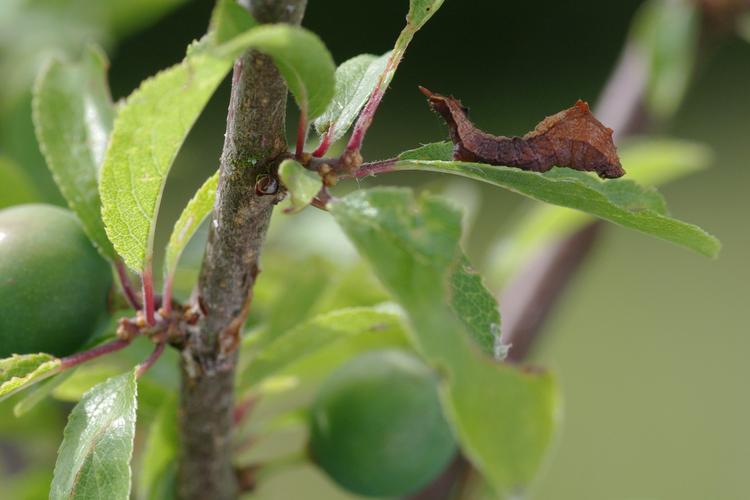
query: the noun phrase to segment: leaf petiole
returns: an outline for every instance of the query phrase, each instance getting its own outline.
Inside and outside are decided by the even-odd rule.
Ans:
[[[151,264],[149,262],[144,268],[142,275],[142,282],[144,306],[144,312],[146,317],[146,321],[149,326],[156,326],[153,281],[153,276]]]
[[[130,306],[136,311],[142,310],[142,306],[136,294],[131,281],[127,273],[127,271],[121,259],[119,258],[114,261],[119,281],[124,295]]]
[[[346,148],[346,152],[356,153],[360,151],[364,138],[373,120],[374,115],[381,101],[391,82],[408,46],[416,33],[439,8],[444,0],[435,0],[426,8],[418,7],[414,1],[410,2],[410,8],[407,18],[407,24],[399,34],[384,70],[364,109],[358,119]]]
[[[162,307],[160,311],[160,314],[165,317],[169,317],[172,311],[173,289],[173,285],[174,275],[170,273],[166,278],[163,289],[163,294]]]
[[[396,171],[395,166],[400,159],[396,158],[389,159],[366,163],[362,164],[360,168],[352,174],[352,177],[359,178],[381,174]]]
[[[59,371],[63,371],[104,355],[118,351],[130,345],[132,339],[116,339],[116,340],[106,343],[85,351],[61,358],[60,363]]]
[[[318,158],[323,157],[330,147],[331,145],[331,128],[323,136],[319,145],[312,154],[312,156]]]
[[[346,148],[347,152],[359,152],[368,129],[372,123],[375,114],[402,58],[408,43],[414,35],[414,31],[409,31],[409,25],[402,32],[396,43],[396,47],[392,52],[384,71],[381,76],[378,84],[369,99],[362,112],[358,118],[351,136]]]
[[[156,363],[163,353],[167,342],[160,342],[156,344],[154,349],[147,359],[137,367],[136,372],[136,378],[138,379],[141,377]]]
[[[302,159],[304,152],[304,147],[306,142],[309,125],[307,119],[306,114],[304,110],[300,110],[300,114],[297,135],[296,147],[295,152],[295,159],[300,160]]]

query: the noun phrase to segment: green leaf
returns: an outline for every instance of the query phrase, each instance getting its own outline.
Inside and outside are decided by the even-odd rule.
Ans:
[[[497,283],[504,283],[516,269],[539,249],[574,232],[595,219],[587,213],[572,209],[544,204],[538,204],[526,213],[516,225],[495,244],[495,249],[490,252],[490,262],[488,267],[493,270],[493,280]],[[702,145],[687,141],[660,139],[647,139],[629,143],[620,150],[621,161],[628,174],[628,178],[647,185],[659,185],[703,169],[709,165],[712,159],[711,151]]]
[[[8,358],[0,359],[0,401],[4,400],[15,393],[24,389],[53,375],[59,371],[61,364],[61,360],[48,354],[39,353],[37,354],[27,354],[21,355],[15,354]]]
[[[111,378],[89,390],[70,413],[58,455],[50,491],[50,500],[105,498],[116,500],[129,499],[131,471],[130,466],[135,429],[137,398],[137,387],[135,369],[124,374]]]
[[[102,213],[108,236],[126,264],[137,272],[151,265],[154,231],[161,196],[168,172],[185,138],[216,88],[232,66],[232,58],[217,58],[195,49],[181,63],[146,80],[129,97],[119,111],[104,162],[100,182]]]
[[[712,150],[706,145],[686,140],[666,138],[644,138],[642,139],[630,139],[620,150],[621,162],[627,172],[627,178],[644,185],[657,186],[700,171],[709,167],[714,159]]]
[[[719,241],[698,227],[669,217],[663,200],[657,191],[651,188],[644,188],[629,180],[615,180],[601,181],[586,173],[564,168],[555,168],[543,174],[514,168],[477,163],[450,161],[433,161],[426,159],[418,159],[417,151],[409,151],[410,159],[398,161],[388,169],[394,171],[426,171],[458,175],[502,187],[539,201],[579,210],[620,225],[682,245],[708,256],[715,257],[720,249]]]
[[[0,183],[0,208],[26,203],[31,203],[39,200],[40,197],[30,177],[24,172],[19,167],[15,162],[4,156],[0,156],[0,179],[2,179],[2,183]]]
[[[641,7],[634,21],[631,36],[632,43],[640,52],[648,65],[648,81],[646,95],[646,100],[650,111],[658,117],[663,119],[674,114],[685,95],[695,62],[700,31],[700,20],[699,7],[690,2],[655,0],[650,0]]]
[[[174,226],[166,249],[165,262],[165,272],[166,276],[172,276],[176,270],[179,259],[185,247],[202,223],[212,211],[218,185],[219,170],[212,176],[206,180],[186,206]]]
[[[410,0],[410,8],[407,17],[407,23],[412,26],[415,31],[422,27],[442,5],[444,0]]]
[[[235,58],[249,48],[256,48],[272,57],[303,110],[312,118],[323,112],[334,91],[334,66],[330,54],[317,36],[301,28],[287,25],[266,25],[253,28],[223,44],[217,46],[212,32],[201,41],[188,48],[188,54],[183,62],[143,82],[120,109],[104,162],[100,183],[102,214],[108,236],[126,264],[137,272],[149,267],[152,259],[154,231],[160,200],[168,172],[185,138],[216,88],[230,69]]]
[[[447,389],[447,410],[457,430],[467,456],[484,475],[496,491],[512,498],[522,498],[521,494],[535,478],[553,440],[560,418],[560,399],[557,386],[552,376],[546,372],[526,371],[505,364],[493,363],[485,359],[478,360],[463,350],[457,353],[451,367],[454,378]]]
[[[93,387],[121,373],[122,368],[109,363],[87,363],[77,367],[74,374],[66,379],[52,391],[53,396],[59,400],[71,402],[77,402]]]
[[[69,378],[76,372],[75,368],[70,368],[59,374],[45,380],[31,389],[23,398],[14,405],[13,412],[16,417],[21,417],[30,411],[39,403],[52,394],[54,390]]]
[[[378,68],[381,72],[374,85],[366,106],[372,104],[372,108],[361,115],[356,130],[366,130],[372,119],[372,114],[387,90],[403,57],[408,46],[416,33],[442,5],[443,0],[410,0],[410,7],[407,16],[407,24],[399,35],[390,54],[384,57],[382,69]]]
[[[286,81],[300,108],[308,120],[313,120],[325,111],[334,94],[335,84],[334,74],[335,64],[328,50],[318,36],[304,28],[283,24],[276,25],[262,25],[249,30],[217,48],[216,54],[236,58],[247,48],[253,48],[272,57],[280,72]]]
[[[186,3],[186,0],[110,0],[104,5],[97,5],[96,14],[102,17],[102,24],[94,24],[100,29],[106,22],[117,37],[123,37],[129,34],[138,32],[138,30],[153,24],[161,18],[178,7]],[[73,12],[79,13],[90,5],[84,0],[81,6]],[[75,0],[77,4],[82,0]]]
[[[373,274],[367,264],[362,261],[358,261],[352,265],[348,266],[338,263],[334,275],[329,285],[321,291],[320,298],[316,303],[313,312],[318,313],[329,312],[338,309],[361,306],[372,306],[386,302],[391,299],[377,279]]]
[[[263,269],[254,288],[253,311],[250,322],[252,330],[245,335],[240,360],[240,373],[265,346],[282,342],[283,338],[314,317],[338,310],[368,306],[379,306],[390,299],[380,284],[363,262],[359,261],[351,266],[339,261],[335,264],[327,258],[315,255],[304,258],[293,256],[275,250],[266,254]],[[294,369],[293,377],[302,373],[306,382],[312,373],[321,374],[342,359],[366,349],[392,345],[393,339],[385,336],[365,336],[337,342],[336,346],[307,357],[303,367]],[[340,231],[333,221],[329,219],[336,231]]]
[[[289,192],[292,212],[296,212],[301,210],[310,204],[323,186],[322,178],[315,172],[308,170],[295,160],[289,159],[283,161],[279,167],[278,174],[281,181]]]
[[[115,115],[115,109],[111,99],[106,78],[108,62],[102,50],[94,46],[89,46],[79,63],[73,64],[52,60],[36,81],[33,97],[33,116],[37,138],[53,177],[71,209],[76,213],[86,233],[103,255],[110,259],[115,258],[115,252],[107,237],[101,217],[101,203],[98,190],[99,169],[104,157]]]
[[[525,371],[497,362],[477,349],[468,341],[465,324],[473,322],[459,320],[454,312],[465,313],[466,308],[447,307],[463,291],[452,286],[452,275],[465,264],[465,258],[459,248],[461,214],[450,205],[435,197],[426,197],[416,200],[408,190],[379,189],[368,191],[358,191],[329,204],[331,212],[363,256],[371,263],[380,279],[406,310],[413,328],[410,332],[413,343],[427,360],[444,374],[442,389],[444,404],[466,454],[500,494],[519,494],[534,477],[553,436],[558,408],[555,384],[547,373]],[[488,307],[481,301],[473,301],[475,308]],[[471,303],[471,295],[461,299]]]
[[[457,317],[461,320],[469,333],[483,351],[499,359],[503,359],[507,353],[507,347],[500,343],[500,317],[498,305],[494,296],[485,286],[481,276],[472,267],[466,256],[462,255],[459,261],[455,266],[450,277],[450,304]]]
[[[344,109],[350,102],[356,93],[363,78],[368,69],[378,57],[372,54],[361,54],[353,57],[342,63],[337,67],[334,75],[335,81],[335,88],[334,95],[325,112],[315,120],[314,125],[318,133],[322,135],[335,125],[337,121]],[[367,93],[364,100],[368,97],[372,89]]]
[[[267,346],[261,349],[247,362],[247,366],[240,376],[240,386],[250,387],[279,372],[288,366],[337,343],[358,336],[387,338],[398,338],[403,336],[403,319],[398,313],[372,308],[361,307],[339,310],[317,316],[297,326],[275,341],[269,343],[258,340]],[[250,345],[256,344],[251,338]]]
[[[324,292],[330,285],[331,277],[336,271],[335,267],[328,261],[315,255],[295,262],[289,260],[274,264],[283,266],[280,272],[264,276],[262,272],[258,281],[258,300],[266,302],[267,312],[263,318],[266,332],[259,341],[261,345],[284,334],[303,321],[308,318],[313,309],[321,299]],[[271,279],[274,275],[282,281],[275,283],[268,283],[266,279]]]
[[[215,34],[216,43],[223,43],[248,30],[257,25],[257,23],[248,10],[237,3],[237,0],[218,0],[217,4],[212,13],[209,26],[209,30]]]
[[[141,457],[137,486],[137,498],[141,500],[166,500],[175,496],[175,483],[177,467],[177,459],[179,451],[179,440],[177,422],[177,398],[174,397],[163,403],[151,424]]]
[[[372,306],[391,300],[366,264],[359,260],[351,264],[330,254],[323,256],[315,252],[306,257],[299,255],[300,246],[305,239],[303,234],[302,239],[291,243],[269,240],[270,251],[264,254],[263,269],[253,290],[253,313],[250,317],[250,324],[282,332],[315,315],[339,309],[361,306]],[[332,223],[326,228],[332,231],[324,231],[321,236],[332,235],[330,241],[335,237],[343,245],[350,244],[332,219],[320,212],[314,218]],[[290,219],[279,214],[277,220]],[[284,249],[291,249],[294,253],[287,253]],[[309,220],[300,223],[311,225]],[[311,250],[309,243],[304,250]],[[320,224],[315,224],[315,228],[321,228]]]
[[[344,62],[336,69],[335,76],[336,83],[334,97],[325,112],[315,120],[314,124],[318,133],[327,135],[329,143],[333,143],[344,136],[376,87],[390,57],[391,51],[379,56],[365,54],[359,55]]]
[[[449,161],[453,161],[453,155],[454,145],[448,141],[439,142],[426,144],[414,149],[402,152],[398,157],[398,159],[403,161],[412,160],[428,160]]]

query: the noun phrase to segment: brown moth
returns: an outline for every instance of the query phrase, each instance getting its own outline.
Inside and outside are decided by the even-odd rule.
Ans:
[[[433,93],[423,87],[418,87],[428,98],[431,109],[441,115],[449,126],[451,139],[454,144],[454,160],[476,162],[515,167],[536,172],[546,172],[554,166],[566,167],[584,171],[594,171],[602,178],[618,178],[625,174],[620,162],[612,137],[613,131],[597,120],[590,111],[587,103],[580,100],[572,107],[546,118],[536,126],[534,130],[521,137],[494,136],[478,129],[468,120],[466,108],[457,99]]]

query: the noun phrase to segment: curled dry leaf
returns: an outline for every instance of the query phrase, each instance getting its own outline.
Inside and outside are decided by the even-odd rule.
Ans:
[[[546,118],[536,126],[534,130],[521,137],[494,136],[478,129],[468,120],[466,108],[456,98],[439,95],[420,86],[421,92],[428,97],[431,109],[441,115],[448,125],[454,146],[454,160],[476,162],[516,167],[529,171],[546,172],[554,166],[566,167],[584,171],[593,171],[603,178],[618,178],[625,174],[620,162],[612,137],[613,131],[597,120],[590,111],[587,103],[580,100],[572,107]]]

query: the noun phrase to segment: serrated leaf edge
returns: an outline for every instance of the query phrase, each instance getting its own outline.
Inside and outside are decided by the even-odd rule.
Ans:
[[[61,359],[52,357],[39,365],[31,371],[22,376],[14,376],[7,380],[0,383],[0,401],[5,399],[18,392],[59,372],[56,368],[59,368],[61,364]],[[9,358],[6,358],[2,361],[19,359],[30,355],[24,355],[14,354]],[[34,356],[43,354],[45,353],[34,354]],[[37,375],[41,372],[43,376]]]

